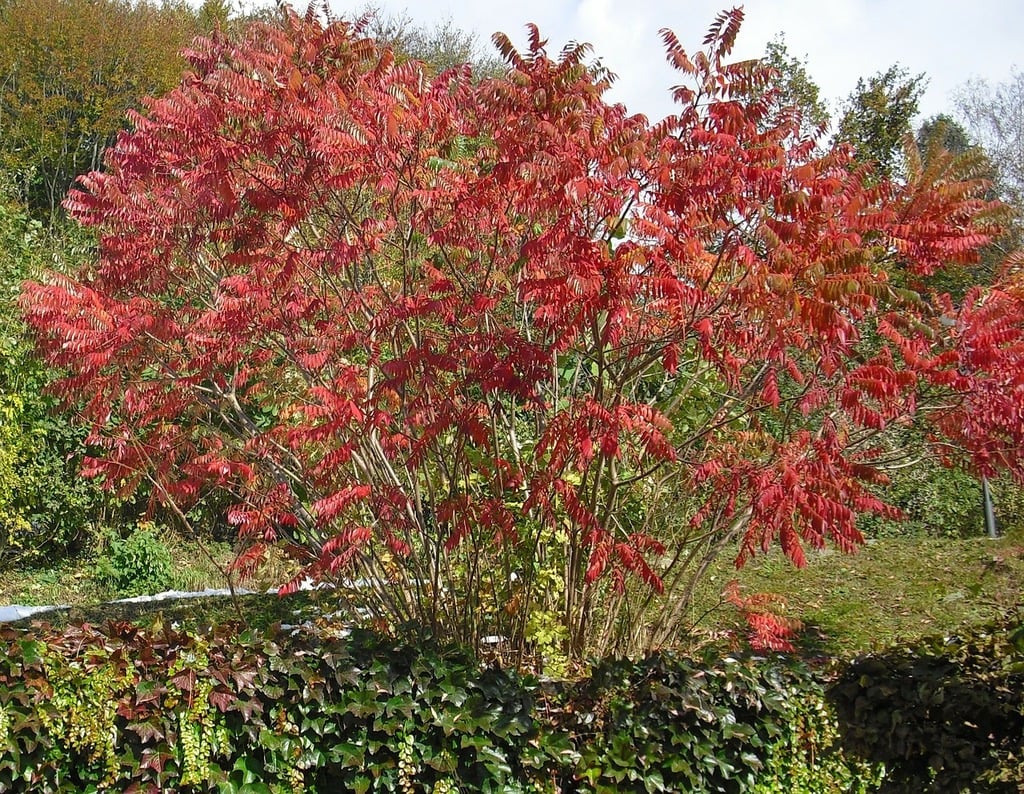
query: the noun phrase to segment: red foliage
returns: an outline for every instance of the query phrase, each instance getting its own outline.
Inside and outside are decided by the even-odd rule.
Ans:
[[[539,542],[525,522],[566,533],[569,600],[609,572],[620,589],[630,573],[660,591],[667,540],[620,518],[626,500],[647,500],[653,475],[673,472],[679,487],[710,495],[693,522],[741,537],[740,560],[777,542],[796,564],[803,564],[802,543],[857,545],[856,514],[887,509],[865,488],[884,476],[872,467],[871,439],[942,398],[933,426],[986,473],[1005,466],[1022,475],[1022,298],[1015,291],[976,291],[960,306],[916,301],[890,286],[888,268],[924,274],[971,257],[997,230],[984,223],[980,186],[941,182],[869,185],[843,146],[823,153],[800,136],[793,115],[772,118],[760,64],[725,64],[742,15],[721,16],[700,53],[690,57],[667,31],[668,56],[688,83],[675,89],[681,112],[655,125],[603,100],[608,78],[584,65],[585,47],[548,59],[538,35],[524,55],[495,38],[509,65],[508,76],[474,85],[466,68],[430,77],[417,62],[400,63],[349,24],[290,16],[282,26],[254,25],[241,42],[210,39],[189,54],[194,72],[175,91],[155,101],[66,202],[69,213],[100,232],[100,260],[86,273],[25,286],[23,308],[50,362],[68,372],[58,390],[82,403],[98,453],[91,465],[115,487],[133,488],[141,471],[157,482],[156,496],[187,504],[211,486],[231,489],[239,498],[230,520],[259,542],[281,537],[312,554],[309,573],[330,577],[344,568],[393,572],[396,559],[413,558],[416,582],[439,582],[438,560],[419,550]]]
[[[793,651],[794,647],[791,640],[796,632],[802,628],[802,622],[782,615],[786,603],[778,596],[770,593],[742,594],[737,581],[730,581],[723,591],[723,598],[737,608],[743,615],[747,622],[751,645],[756,648],[775,651]]]

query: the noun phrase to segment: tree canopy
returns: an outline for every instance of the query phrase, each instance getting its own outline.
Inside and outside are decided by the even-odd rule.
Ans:
[[[912,122],[918,111],[918,102],[926,86],[925,74],[911,75],[902,67],[896,65],[867,79],[861,78],[847,99],[836,131],[836,140],[855,145],[857,161],[870,164],[880,178],[888,179],[903,176],[903,158],[905,141],[913,133]]]
[[[141,2],[122,0],[8,0],[0,6],[0,128],[0,164],[18,178],[34,209],[55,213],[76,176],[100,167],[104,150],[124,126],[127,110],[139,107],[143,97],[163,93],[179,82],[186,62],[178,54],[200,31],[199,16],[185,4]]]
[[[534,27],[526,53],[496,35],[507,74],[477,83],[466,66],[433,74],[418,61],[400,61],[351,23],[288,14],[281,24],[255,24],[237,41],[214,35],[189,52],[193,75],[149,107],[66,202],[69,213],[100,234],[100,259],[76,273],[26,285],[21,304],[46,359],[67,374],[56,387],[91,422],[92,471],[125,493],[148,481],[155,497],[181,512],[211,488],[234,494],[229,517],[250,545],[238,565],[256,564],[268,543],[280,541],[305,564],[304,575],[332,580],[381,620],[417,622],[472,643],[496,633],[518,648],[553,639],[572,657],[594,648],[658,646],[685,624],[694,581],[722,549],[738,548],[738,563],[777,545],[799,566],[808,547],[858,545],[857,515],[888,510],[868,486],[885,478],[876,461],[884,433],[916,422],[928,428],[939,455],[961,458],[979,472],[1024,472],[1022,295],[1010,283],[927,301],[889,281],[891,268],[925,276],[954,263],[970,263],[999,229],[982,180],[961,181],[942,169],[909,172],[899,183],[854,167],[847,145],[823,151],[797,131],[794,114],[775,114],[770,71],[757,62],[728,63],[743,14],[736,9],[717,18],[700,51],[689,53],[670,30],[662,31],[668,59],[680,73],[677,114],[654,125],[604,100],[608,76],[586,66],[587,47],[573,44],[552,58]],[[634,619],[666,592],[676,598],[649,622]],[[753,607],[753,625],[770,645],[776,628]],[[684,523],[658,509],[667,501],[688,514]]]

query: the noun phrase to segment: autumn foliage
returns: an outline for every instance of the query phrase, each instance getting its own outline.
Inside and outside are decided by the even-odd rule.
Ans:
[[[998,229],[982,183],[922,168],[903,185],[871,178],[846,146],[827,150],[800,135],[800,119],[773,101],[770,72],[757,62],[727,63],[742,15],[722,14],[695,55],[664,30],[667,55],[679,73],[678,114],[655,124],[603,99],[611,76],[587,63],[587,47],[572,45],[552,59],[534,27],[524,54],[497,35],[507,75],[475,84],[466,67],[434,76],[364,37],[359,26],[288,15],[281,25],[256,25],[240,41],[202,40],[188,54],[194,72],[173,92],[154,101],[65,204],[71,215],[100,233],[99,261],[86,272],[25,287],[23,308],[49,361],[67,372],[58,389],[92,422],[93,471],[127,492],[148,481],[155,497],[184,511],[215,488],[235,495],[228,517],[248,544],[239,566],[257,564],[266,544],[283,541],[311,576],[350,585],[369,610],[392,621],[414,618],[467,641],[498,633],[524,648],[548,631],[573,656],[587,648],[662,644],[684,625],[693,584],[717,552],[739,548],[739,562],[776,544],[799,566],[806,546],[858,546],[857,515],[887,510],[868,487],[883,480],[886,432],[915,422],[929,427],[940,453],[988,473],[1003,468],[1022,475],[1022,308],[1020,292],[976,289],[960,305],[893,286],[889,271],[920,275],[972,259]],[[671,596],[649,621],[638,616],[661,593]]]
[[[137,107],[143,94],[165,92],[178,83],[185,64],[178,51],[206,26],[187,4],[139,2],[124,0],[8,0],[0,11],[0,122],[0,162],[13,176],[33,209],[55,215],[74,177],[99,167],[104,150],[124,125],[126,110]]]

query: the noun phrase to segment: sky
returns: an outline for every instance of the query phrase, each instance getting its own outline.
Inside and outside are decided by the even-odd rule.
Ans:
[[[1008,81],[1014,66],[1024,67],[1024,3],[1019,0],[976,0],[956,3],[945,0],[749,0],[743,5],[746,18],[734,53],[737,59],[762,56],[767,42],[782,32],[789,53],[806,61],[808,73],[818,84],[833,113],[862,77],[868,77],[898,62],[913,74],[925,72],[930,81],[920,104],[922,118],[954,110],[954,93],[968,78],[985,78],[994,83]],[[673,111],[668,88],[680,82],[666,63],[658,32],[663,26],[673,29],[687,51],[696,51],[715,16],[729,6],[722,0],[523,0],[519,2],[465,2],[461,0],[371,0],[386,14],[405,14],[418,23],[431,26],[450,18],[459,28],[475,32],[486,46],[493,31],[503,31],[522,49],[526,44],[525,23],[535,22],[549,41],[548,54],[556,55],[567,41],[585,41],[594,45],[594,55],[619,78],[609,98],[656,121]],[[340,15],[368,7],[366,1],[330,0],[332,10]]]

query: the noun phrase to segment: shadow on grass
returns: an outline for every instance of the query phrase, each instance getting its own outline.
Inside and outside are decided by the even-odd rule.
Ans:
[[[264,629],[277,623],[297,624],[313,620],[324,613],[338,609],[337,599],[330,603],[319,593],[300,592],[282,597],[273,593],[239,594],[233,598],[228,595],[177,598],[140,602],[118,602],[61,608],[33,615],[8,624],[13,626],[28,627],[36,623],[44,622],[58,628],[85,623],[100,625],[110,621],[126,621],[145,627],[157,622],[172,623],[191,630],[201,630],[220,623],[240,621],[247,628]]]
[[[813,663],[825,662],[838,656],[843,650],[841,644],[818,623],[810,621],[804,621],[802,627],[792,639],[795,654],[806,661]]]
[[[938,638],[853,660],[828,693],[837,714],[842,743],[845,750],[869,761],[887,765],[886,782],[881,791],[890,794],[959,794],[963,792],[1015,792],[1024,790],[1024,760],[1020,755],[1024,733],[1024,649],[1024,626],[1011,617],[998,624],[977,628],[974,634],[948,640]]]

